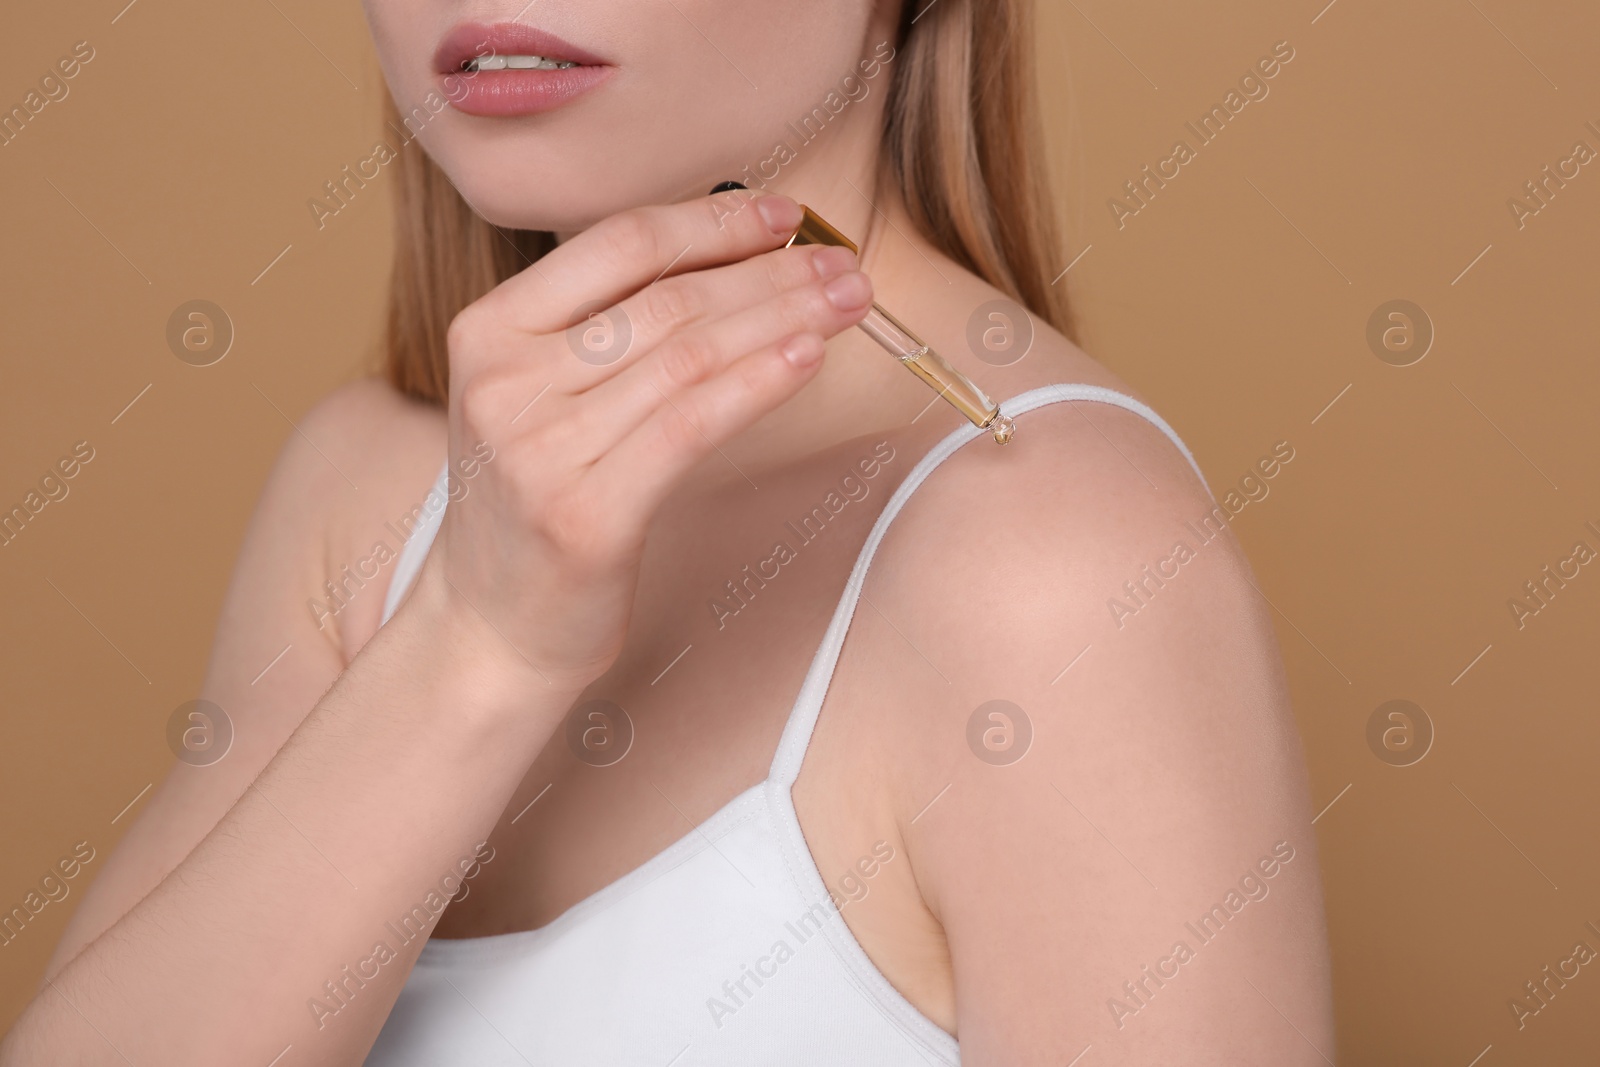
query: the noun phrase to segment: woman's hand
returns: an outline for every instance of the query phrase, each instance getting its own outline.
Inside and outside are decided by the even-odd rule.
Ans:
[[[787,197],[737,191],[681,204],[624,211],[573,238],[462,311],[449,328],[451,466],[484,441],[494,449],[468,496],[450,506],[420,582],[433,582],[450,627],[464,627],[510,674],[576,693],[606,670],[620,653],[630,614],[645,535],[655,510],[696,463],[799,391],[820,367],[824,339],[860,320],[871,303],[871,286],[848,249],[818,246],[781,247],[800,222],[800,208]]]
[[[343,667],[302,606],[322,571],[326,514],[306,501],[331,497],[328,456],[294,434],[256,516],[224,611],[203,696],[235,711],[247,709],[227,760],[201,769],[184,765],[155,794],[85,900],[71,952],[0,1045],[0,1064],[134,1062],[176,1065],[277,1061],[347,1066],[365,1058],[426,938],[398,936],[392,922],[453,894],[466,857],[489,835],[558,717],[616,655],[626,629],[644,531],[658,505],[697,460],[796,392],[816,371],[824,338],[863,316],[870,290],[847,251],[806,247],[777,251],[799,218],[791,200],[729,196],[625,213],[595,226],[467,309],[451,327],[450,466],[484,440],[496,451],[452,505],[409,603]],[[398,462],[400,402],[377,416],[346,399],[311,436],[355,438],[334,452],[380,469]],[[610,351],[571,347],[566,329],[583,305],[600,306],[631,328],[631,342]],[[374,955],[377,938],[392,952],[352,999],[325,992]],[[262,664],[287,643],[295,650],[257,687]]]

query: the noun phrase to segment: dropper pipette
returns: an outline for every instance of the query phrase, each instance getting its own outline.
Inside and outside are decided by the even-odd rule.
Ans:
[[[1015,425],[983,391],[880,305],[875,303],[857,326],[980,429],[988,429],[999,444],[1008,443],[1015,431]],[[847,247],[853,252],[860,252],[855,243],[804,205],[800,205],[803,220],[784,247],[799,244],[821,244]],[[742,184],[730,181],[719,184],[711,193],[746,188]]]

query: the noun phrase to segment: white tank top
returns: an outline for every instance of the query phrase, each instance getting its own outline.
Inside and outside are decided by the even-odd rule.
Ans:
[[[766,779],[740,794],[665,850],[535,930],[466,939],[437,939],[427,942],[366,1062],[369,1067],[532,1067],[601,1064],[611,1067],[772,1067],[855,1064],[895,1067],[960,1064],[958,1042],[905,999],[871,962],[834,905],[801,831],[791,794],[876,549],[899,511],[929,473],[964,444],[987,433],[968,424],[941,439],[898,486],[868,535],[788,719]],[[1079,399],[1112,404],[1139,414],[1167,434],[1205,483],[1198,466],[1174,430],[1147,405],[1100,386],[1070,384],[1037,387],[1000,405],[1012,417],[1046,404]],[[411,534],[396,565],[382,618],[386,623],[419,569],[443,517],[440,506]]]

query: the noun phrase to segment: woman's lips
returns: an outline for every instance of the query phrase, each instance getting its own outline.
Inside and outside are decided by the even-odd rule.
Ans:
[[[520,23],[498,23],[490,26],[465,22],[448,33],[435,53],[434,64],[443,94],[456,109],[468,114],[491,117],[537,114],[557,108],[604,81],[616,69],[598,57],[546,32]],[[554,69],[463,69],[474,57],[504,57],[532,56],[575,65]]]
[[[547,70],[512,69],[462,72],[440,76],[446,97],[457,110],[476,116],[497,117],[539,114],[561,106],[606,79],[615,67],[581,65],[565,69]]]

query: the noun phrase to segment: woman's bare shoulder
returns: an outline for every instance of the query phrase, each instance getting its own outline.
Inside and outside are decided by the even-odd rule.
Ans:
[[[404,395],[387,382],[377,377],[364,377],[345,384],[329,392],[308,411],[299,427],[305,437],[317,435],[306,443],[329,454],[323,457],[330,469],[336,459],[343,458],[374,480],[374,486],[408,474],[407,469],[429,457],[442,462],[447,421],[443,407]]]
[[[1326,945],[1305,772],[1272,619],[1229,522],[1174,442],[1147,418],[1111,404],[1063,400],[1020,414],[1014,441],[1002,448],[982,438],[969,442],[930,474],[885,535],[864,593],[873,607],[852,632],[855,662],[872,664],[871,713],[854,716],[857,748],[893,756],[868,769],[886,782],[920,892],[946,934],[960,990],[962,1040],[1003,1059],[1026,1046],[1071,1056],[1059,1033],[1103,1025],[1125,969],[1182,936],[1185,913],[1200,913],[1267,855],[1304,856],[1273,884],[1281,893],[1245,923],[1257,982],[1271,982],[1320,1041],[1328,1035]],[[1270,1008],[1234,996],[1243,972],[1231,969],[1220,981],[1193,984],[1187,1003],[1168,1003],[1142,1031],[1148,1053],[1174,1054],[1186,1037],[1207,1050],[1228,1047],[1228,1029],[1210,1021],[1230,1015],[1264,1028],[1277,1018]],[[1029,973],[1024,990],[1009,978]]]
[[[48,966],[50,976],[151,891],[212,829],[342,671],[366,637],[376,630],[390,566],[360,584],[346,583],[339,569],[347,562],[356,567],[378,537],[398,542],[382,525],[427,490],[443,459],[445,422],[442,412],[405,398],[378,380],[363,380],[340,387],[314,405],[289,432],[260,493],[242,543],[218,621],[201,694],[225,722],[238,724],[224,758],[182,757],[146,801],[81,901]],[[331,598],[326,583],[338,581],[344,591]]]
[[[333,633],[346,664],[377,630],[393,563],[419,515],[446,455],[447,418],[442,407],[405,396],[379,378],[363,378],[334,389],[309,411],[298,428],[301,442],[287,444],[281,464],[294,468],[290,480],[300,482],[313,504],[326,549],[320,584],[324,629]]]

